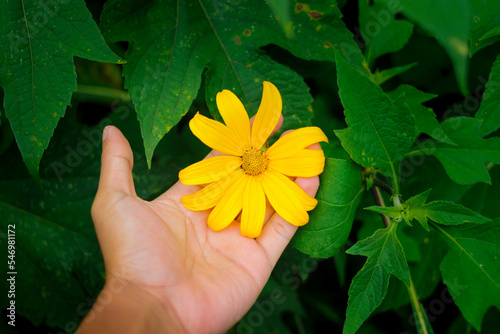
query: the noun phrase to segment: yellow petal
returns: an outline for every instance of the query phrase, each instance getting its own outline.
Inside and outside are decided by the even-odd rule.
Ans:
[[[309,219],[306,209],[302,203],[305,194],[302,189],[295,184],[296,188],[292,186],[293,182],[286,177],[272,170],[268,170],[262,174],[262,184],[266,195],[270,203],[276,212],[283,218],[290,223],[296,226],[301,226],[307,223]],[[309,208],[311,204],[306,207]]]
[[[263,84],[263,93],[260,105],[252,126],[252,147],[259,150],[265,143],[277,124],[280,118],[282,109],[282,100],[279,91],[272,83],[264,81]]]
[[[310,149],[302,149],[297,153],[287,158],[275,159],[269,159],[268,163],[268,167],[282,174],[294,177],[312,177],[321,174],[324,168],[325,160],[324,154],[322,150]]]
[[[218,156],[202,160],[185,168],[179,172],[179,178],[184,185],[197,185],[215,182],[225,177],[240,167],[242,163],[242,159],[240,157],[228,156]]]
[[[242,177],[244,174],[243,170],[240,169],[233,172],[226,177],[216,182],[210,184],[199,191],[195,193],[183,196],[181,200],[182,204],[188,209],[194,211],[199,211],[206,210],[212,208],[217,205],[224,195],[229,188],[237,179]]]
[[[242,235],[251,238],[255,238],[259,236],[261,232],[265,218],[266,208],[266,198],[261,184],[260,177],[245,175],[248,179],[247,186],[244,195],[242,211],[241,224],[240,228]]]
[[[280,159],[290,157],[298,153],[302,149],[316,143],[323,141],[328,143],[328,139],[321,129],[317,127],[305,127],[293,131],[283,136],[279,139],[267,150],[266,154],[269,159]]]
[[[192,132],[197,137],[205,144],[215,150],[225,154],[237,156],[242,156],[244,151],[238,139],[224,124],[210,119],[197,113],[191,120],[189,124]]]
[[[232,131],[236,138],[237,137],[242,149],[249,149],[251,145],[250,142],[250,123],[248,115],[243,105],[234,93],[228,90],[224,90],[216,95],[216,101],[218,109],[228,129]]]
[[[306,211],[310,211],[314,209],[316,206],[318,202],[315,198],[310,196],[301,189],[296,183],[291,181],[287,178],[286,179],[282,179],[289,184],[291,188],[295,188],[296,189],[294,192],[297,196],[301,204]],[[287,182],[290,181],[289,183]]]
[[[317,204],[317,200],[313,197],[310,196],[301,189],[296,183],[292,181],[287,177],[276,172],[275,177],[278,178],[282,182],[284,187],[283,191],[292,192],[296,195],[304,209],[307,211],[309,211],[315,208]]]
[[[215,231],[219,231],[227,227],[236,217],[241,210],[243,205],[243,197],[248,179],[242,175],[234,181],[233,185],[226,191],[222,198],[209,215],[208,220],[208,226]]]

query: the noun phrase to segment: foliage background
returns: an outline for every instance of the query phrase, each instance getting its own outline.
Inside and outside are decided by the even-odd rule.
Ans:
[[[263,79],[275,83],[283,96],[285,123],[282,130],[313,124],[322,128],[331,141],[323,147],[328,159],[310,224],[301,228],[280,261],[257,303],[230,333],[311,333],[327,325],[334,332],[358,333],[449,332],[458,333],[495,332],[500,304],[499,230],[500,162],[499,50],[500,4],[494,1],[466,0],[367,0],[294,2],[285,0],[254,1],[234,0],[217,1],[49,0],[18,0],[0,2],[0,84],[2,91],[0,134],[0,200],[2,269],[0,278],[6,283],[7,261],[7,225],[16,224],[16,328],[7,325],[4,310],[0,327],[4,333],[42,332],[49,333],[72,332],[91,306],[104,281],[102,259],[90,216],[90,208],[98,183],[101,134],[105,124],[116,124],[131,142],[135,157],[134,177],[139,197],[152,200],[176,181],[178,170],[202,158],[208,151],[190,132],[186,124],[196,111],[219,119],[214,97],[221,89],[232,89],[253,115],[259,106]],[[6,284],[0,300],[4,309],[8,304]]]

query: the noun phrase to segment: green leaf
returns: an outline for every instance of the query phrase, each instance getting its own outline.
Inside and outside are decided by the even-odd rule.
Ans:
[[[382,84],[386,81],[394,77],[407,71],[417,65],[417,62],[402,66],[400,66],[380,71],[376,70],[373,74],[373,80],[377,85],[381,85]]]
[[[422,154],[432,154],[438,159],[445,169],[449,177],[455,182],[459,184],[469,184],[479,182],[483,182],[491,184],[491,179],[484,163],[500,163],[500,138],[496,137],[487,139],[484,139],[478,136],[481,121],[477,119],[462,117],[455,117],[447,120],[441,123],[442,128],[446,134],[456,145],[441,144],[426,145],[426,147],[418,147],[407,155]]]
[[[292,313],[296,316],[303,316],[305,312],[303,308],[297,292],[295,284],[300,284],[300,278],[289,269],[288,275],[278,278],[271,276],[258,298],[250,309],[237,324],[233,327],[233,331],[227,333],[277,333],[290,334],[292,333],[284,320],[283,314],[287,312]]]
[[[148,164],[150,164],[154,149],[160,140],[181,118],[188,110],[196,96],[201,83],[201,74],[212,55],[215,35],[206,33],[210,28],[203,12],[199,6],[187,1],[179,2],[177,8],[173,1],[128,1],[116,0],[106,2],[101,17],[101,27],[104,37],[110,42],[127,41],[131,43],[126,55],[127,63],[124,67],[125,88],[129,90],[138,114]]]
[[[500,4],[496,1],[473,0],[469,0],[471,11],[471,24],[470,39],[471,57],[478,51],[485,47],[490,45],[500,39],[497,32],[500,25]]]
[[[498,200],[500,197],[500,165],[494,165],[489,171],[493,183],[490,185],[483,183],[477,183],[467,188],[464,194],[459,197],[460,203],[491,219],[500,218],[500,211],[497,206]]]
[[[396,100],[404,101],[408,107],[415,121],[415,124],[418,131],[426,134],[436,139],[449,144],[453,144],[441,128],[434,112],[430,109],[422,105],[422,103],[426,102],[438,96],[436,95],[423,92],[410,85],[403,84],[399,86],[394,90],[386,94],[393,101],[398,101]]]
[[[384,93],[381,88],[346,62],[343,57],[337,54],[337,69],[339,93],[346,117],[348,128],[340,130],[334,132],[341,141],[344,148],[349,154],[353,160],[365,167],[375,167],[390,173],[397,191],[397,176],[399,172],[399,166],[404,154],[412,144],[414,140],[415,130],[413,119],[410,115],[407,108],[398,108]]]
[[[468,39],[471,19],[468,0],[443,0],[439,1],[427,0],[401,0],[399,3],[402,9],[402,13],[436,38],[439,43],[445,48],[452,61],[457,81],[461,91],[464,95],[468,94],[467,80],[469,53]],[[385,0],[389,5],[391,1]]]
[[[461,205],[452,202],[444,201],[433,201],[426,204],[426,201],[431,190],[430,189],[420,194],[412,197],[405,202],[402,214],[405,220],[409,222],[415,219],[427,230],[429,230],[427,219],[428,218],[437,223],[447,225],[456,225],[470,222],[478,224],[482,224],[491,220]]]
[[[287,67],[279,64],[263,53],[260,48],[273,43],[303,59],[335,61],[331,46],[335,45],[352,59],[353,63],[362,69],[363,56],[342,20],[342,15],[334,2],[316,1],[307,5],[297,4],[287,12],[294,23],[291,32],[295,37],[291,39],[287,37],[272,11],[264,1],[240,1],[236,3],[215,1],[153,1],[113,0],[106,3],[101,16],[101,27],[107,40],[115,42],[128,41],[130,46],[127,52],[127,63],[124,67],[125,87],[129,90],[137,110],[148,164],[158,143],[189,109],[200,88],[203,73],[206,68],[206,99],[212,115],[218,116],[215,100],[217,93],[225,88],[233,91],[241,100],[250,116],[255,114],[260,104],[263,80],[272,81],[278,88],[282,96],[285,121],[283,129],[295,128],[309,124],[312,117],[309,89],[301,77]]]
[[[428,232],[419,226],[409,227],[399,223],[398,232],[398,237],[404,249],[405,254],[407,258],[413,283],[418,296],[421,301],[431,295],[441,281],[441,276],[439,267],[442,259],[445,254],[446,246],[438,235],[436,231],[432,229]],[[402,306],[410,303],[409,292],[405,284],[396,279],[391,279],[387,294],[379,308],[375,312],[380,313],[389,310],[399,310]],[[411,259],[411,253],[419,254]]]
[[[449,249],[440,266],[443,282],[447,285],[448,290],[465,318],[470,323],[480,332],[482,320],[489,307],[493,306],[500,310],[500,266],[498,266],[498,259],[500,255],[500,219],[480,225],[465,224],[460,226],[446,226],[432,225],[448,245]]]
[[[403,206],[397,207],[386,207],[374,206],[370,206],[363,209],[379,213],[385,215],[398,221],[402,220],[402,211],[404,210]]]
[[[43,192],[33,180],[4,180],[0,182],[0,209],[3,218],[0,228],[0,233],[7,235],[9,226],[15,226],[16,258],[15,256],[16,269],[19,274],[16,278],[16,313],[25,316],[38,326],[44,321],[48,325],[63,328],[70,322],[74,330],[92,304],[87,301],[95,298],[103,283],[104,271],[98,244],[93,230],[89,212],[97,184],[98,178],[77,178],[64,182],[50,182],[42,180]],[[6,297],[2,296],[2,308],[9,303]],[[7,240],[3,239],[1,245],[5,250]],[[5,270],[1,277],[5,281]],[[11,189],[9,196],[5,189]],[[30,201],[24,199],[29,195]],[[59,199],[64,197],[64,203]]]
[[[479,38],[479,41],[482,41],[489,38],[495,37],[499,35],[500,35],[500,26],[497,26],[493,28]]]
[[[371,2],[364,0],[359,0],[359,22],[360,30],[365,46],[365,57],[370,68],[375,60],[382,55],[395,52],[400,50],[405,46],[412,34],[414,24],[402,19],[396,21],[395,17],[396,11],[393,10],[393,6],[389,7],[384,4],[384,0],[376,0]]]
[[[293,24],[289,10],[290,9],[291,1],[289,0],[270,0],[266,2],[275,15],[276,19],[279,23],[285,35],[289,39],[293,39],[295,35],[293,31]]]
[[[320,187],[317,195],[318,205],[310,214],[310,222],[298,230],[293,240],[293,245],[302,252],[316,258],[329,258],[336,254],[344,244],[351,230],[354,214],[363,194],[363,190],[360,167],[355,164],[346,160],[329,158],[326,161],[324,172],[320,175]]]
[[[359,70],[367,72],[363,65],[364,59],[351,34],[342,21],[342,15],[334,1],[327,2],[319,0],[308,2],[307,4],[297,3],[290,8],[295,38],[287,39],[270,11],[263,11],[264,1],[248,1],[240,1],[238,7],[229,7],[220,12],[215,3],[210,1],[203,2],[205,13],[214,13],[213,17],[207,14],[207,18],[218,41],[207,75],[206,86],[206,100],[212,114],[218,117],[215,100],[216,94],[223,89],[231,89],[242,101],[250,115],[254,115],[259,108],[262,88],[261,81],[265,79],[276,84],[282,96],[284,120],[283,130],[308,125],[313,115],[310,107],[312,100],[309,94],[309,88],[301,77],[287,67],[273,61],[261,52],[260,47],[270,44],[276,45],[304,60],[335,61],[333,48],[344,54]],[[228,26],[228,20],[234,22]]]
[[[368,317],[380,304],[386,295],[389,283],[389,278],[393,275],[405,283],[406,286],[410,287],[410,275],[408,266],[402,246],[397,237],[396,232],[397,223],[392,223],[389,227],[377,230],[372,236],[357,243],[346,252],[349,254],[367,256],[368,258],[364,266],[353,279],[349,291],[348,307],[346,313],[346,319],[344,325],[344,333],[350,334],[355,332]]]
[[[97,61],[116,63],[122,61],[106,45],[83,0],[56,2],[33,1],[4,1],[0,3],[0,83],[5,93],[4,103],[6,115],[9,120],[24,161],[31,175],[38,178],[39,164],[44,151],[47,147],[59,120],[64,115],[72,94],[76,89],[76,75],[73,63],[73,55]]]
[[[492,66],[488,81],[486,84],[486,88],[482,98],[481,104],[474,118],[481,120],[482,122],[479,129],[479,136],[483,137],[491,133],[500,128],[500,92],[499,88],[500,74],[500,56],[498,56]]]

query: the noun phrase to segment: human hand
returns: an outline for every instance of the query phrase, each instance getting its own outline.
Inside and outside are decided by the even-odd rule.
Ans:
[[[241,235],[238,222],[234,221],[231,225],[222,231],[214,232],[207,225],[208,211],[193,212],[183,207],[180,200],[183,196],[199,190],[200,186],[187,186],[178,182],[166,192],[150,203],[137,197],[132,177],[133,155],[127,140],[117,128],[111,126],[106,128],[104,134],[101,174],[99,187],[92,209],[92,215],[106,266],[106,283],[103,291],[79,329],[79,333],[151,331],[174,333],[218,333],[226,331],[244,315],[255,301],[268,279],[275,264],[297,229],[271,210],[270,206],[266,212],[266,223],[260,236],[255,239],[248,238]],[[314,196],[319,186],[318,177],[296,179],[296,183],[309,195]],[[319,148],[319,144],[315,144],[309,148]],[[213,151],[208,157],[218,153]]]

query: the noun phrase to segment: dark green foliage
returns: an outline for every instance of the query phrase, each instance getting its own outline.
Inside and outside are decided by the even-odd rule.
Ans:
[[[292,2],[287,0],[188,0],[184,1],[156,0],[63,1],[19,0],[0,3],[0,161],[0,251],[3,255],[0,279],[8,281],[8,233],[16,225],[16,310],[19,322],[35,332],[73,332],[94,301],[104,282],[104,265],[89,212],[99,179],[102,128],[111,123],[122,129],[134,150],[134,178],[139,196],[149,201],[175,183],[178,170],[202,158],[208,151],[190,132],[187,123],[195,111],[220,119],[215,102],[216,92],[230,88],[241,99],[250,116],[258,112],[263,80],[272,81],[282,93],[284,121],[282,131],[312,124],[321,127],[331,142],[322,145],[327,159],[317,197],[318,205],[310,214],[310,222],[298,231],[254,306],[229,333],[315,333],[325,326],[332,332],[354,333],[425,332],[496,332],[500,301],[500,204],[500,73],[500,3],[492,0],[381,0]],[[7,284],[3,284],[0,299],[3,308],[8,307]],[[4,321],[0,325],[1,332],[21,333]]]

